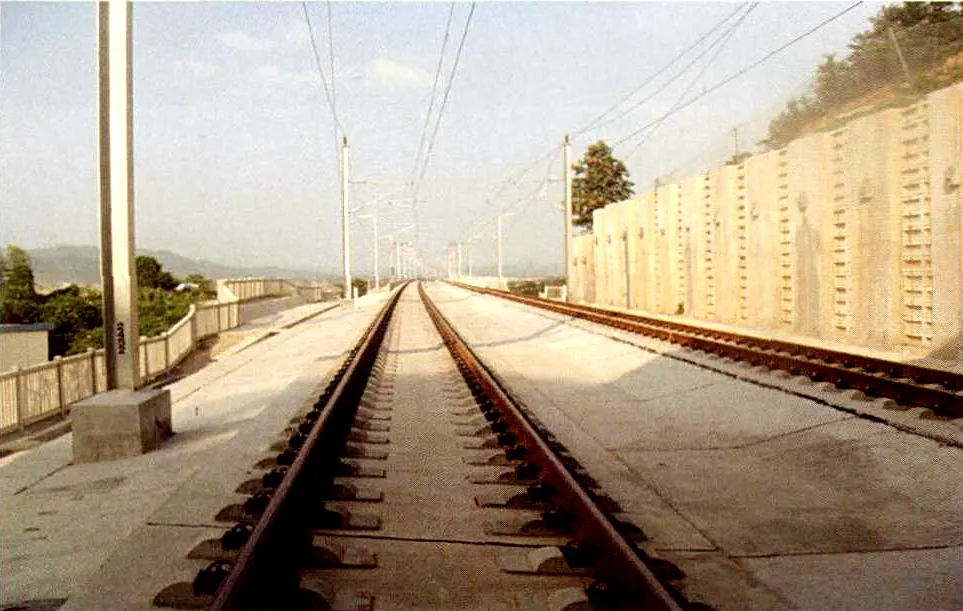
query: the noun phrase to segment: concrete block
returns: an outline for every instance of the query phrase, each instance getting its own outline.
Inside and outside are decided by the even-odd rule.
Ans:
[[[122,390],[113,390],[96,395],[74,404],[71,409],[71,419],[73,435],[73,454],[75,462],[95,462],[139,455],[155,449],[165,439],[172,434],[170,390],[147,389],[138,391]]]

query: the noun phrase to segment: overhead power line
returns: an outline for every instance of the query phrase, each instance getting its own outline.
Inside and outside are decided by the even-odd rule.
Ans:
[[[332,9],[330,0],[327,3],[327,20],[328,38],[329,60],[329,70],[331,77],[331,88],[332,110],[337,117],[337,93],[335,68],[334,49],[333,31],[332,22]]]
[[[581,135],[590,130],[616,120],[640,105],[645,101],[634,104],[628,109],[623,111],[615,117],[610,118],[603,121],[608,114],[614,111],[621,105],[633,97],[650,83],[663,74],[693,49],[697,47],[707,39],[747,5],[742,2],[736,9],[729,13],[725,17],[704,33],[694,42],[679,53],[667,63],[624,96],[583,127],[571,133],[573,138]],[[690,66],[687,66],[668,82],[670,83]],[[696,57],[693,61],[698,59],[701,55]]]
[[[337,110],[331,89],[330,89],[322,67],[321,61],[316,42],[313,28],[306,3],[301,2],[303,12],[309,33],[309,37],[317,69],[322,83],[325,96],[335,124],[338,130],[343,134],[345,131],[338,117]]]
[[[433,149],[444,113],[446,107],[463,50],[471,22],[477,5],[473,2],[466,20],[459,44],[448,80],[444,94],[441,102],[432,133],[427,146],[420,175],[418,178],[413,199],[417,201],[418,191],[427,171]]]
[[[722,27],[737,14],[746,7],[747,3],[742,3],[694,41],[671,60],[612,105],[581,128],[572,132],[572,137],[576,137],[602,124],[606,124],[623,116],[649,99],[648,97],[640,103],[634,105],[614,118],[606,119],[607,115],[615,110],[676,64],[691,51],[696,48]],[[541,163],[551,158],[558,153],[558,147],[553,145],[550,149],[536,158],[528,165],[505,180],[488,199],[490,201],[499,199],[511,185],[517,187],[524,177]],[[667,85],[680,76],[691,64],[691,62],[671,79]],[[695,61],[702,57],[704,52],[692,61]],[[545,184],[540,182],[539,189]]]
[[[634,138],[655,124],[674,114],[683,110],[702,98],[710,94],[744,75],[796,43],[802,40],[851,11],[864,2],[860,1],[853,4],[816,25],[775,49],[759,59],[692,97],[662,117],[653,120],[640,127],[617,142],[616,146]]]
[[[450,35],[450,31],[455,7],[455,3],[451,3],[445,28],[445,32],[435,72],[429,103],[421,133],[420,139],[412,172],[412,182],[414,182],[418,172],[423,153],[431,117],[435,102],[438,83],[443,65],[445,53]]]
[[[667,117],[677,110],[679,106],[695,85],[700,81],[732,37],[738,28],[752,12],[757,5],[753,4],[726,32],[709,47],[707,51],[712,50],[715,46],[715,52],[702,67],[699,72],[689,83],[678,97],[672,107],[665,113],[656,122],[643,136],[632,150],[624,156],[624,160],[628,160],[653,132],[660,127]],[[616,146],[622,142],[618,141]]]

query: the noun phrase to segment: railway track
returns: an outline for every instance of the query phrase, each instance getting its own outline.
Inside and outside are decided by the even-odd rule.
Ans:
[[[810,378],[861,391],[868,396],[889,398],[906,407],[915,406],[925,407],[945,418],[963,418],[963,375],[952,372],[778,340],[763,339],[727,331],[716,330],[624,312],[618,312],[580,304],[573,304],[514,294],[503,291],[455,283],[459,287],[618,329],[649,336],[694,350],[699,350]]]
[[[647,556],[638,545],[645,534],[620,517],[620,509],[546,428],[510,395],[484,363],[480,362],[419,286],[417,299],[410,284],[395,292],[312,406],[301,414],[251,470],[260,476],[238,484],[245,500],[225,506],[215,518],[226,526],[222,537],[203,541],[187,553],[204,567],[189,581],[175,582],[154,596],[156,607],[227,609],[252,608],[336,609],[517,609],[555,611],[622,609],[708,609],[685,599],[671,584],[684,575],[671,563]]]

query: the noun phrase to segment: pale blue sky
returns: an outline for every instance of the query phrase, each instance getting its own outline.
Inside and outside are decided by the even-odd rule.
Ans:
[[[270,265],[329,270],[339,267],[337,168],[331,118],[315,68],[300,3],[136,3],[134,10],[135,179],[138,247],[171,249],[184,255],[237,265]],[[549,174],[560,176],[560,154],[534,167],[521,191],[510,187],[493,204],[485,205],[504,181],[559,144],[564,133],[577,131],[736,8],[735,3],[478,3],[420,197],[421,243],[428,257],[439,263],[447,242],[467,237],[470,227],[484,227],[474,253],[479,268],[494,261],[491,220],[500,205],[510,205]],[[96,62],[95,5],[88,3],[4,2],[0,4],[0,241],[29,247],[97,243]],[[338,113],[350,139],[353,178],[382,184],[353,186],[355,204],[373,199],[410,178],[449,9],[448,3],[334,3],[332,7]],[[766,124],[788,98],[798,93],[823,54],[840,51],[882,5],[866,3],[781,54],[777,58],[670,118],[628,159],[636,140],[616,148],[640,189],[669,171],[694,172],[722,162],[732,151],[732,127],[741,126],[743,148],[763,133]],[[697,93],[846,7],[850,3],[761,3],[740,26],[691,90]],[[505,261],[549,270],[560,269],[561,213],[547,200],[559,200],[561,184],[553,181],[541,193],[542,201],[525,204],[505,225]],[[576,158],[598,137],[613,142],[668,110],[704,64],[698,63],[675,83],[624,118],[574,139]],[[370,225],[363,219],[354,221],[356,270],[370,272]],[[327,71],[327,4],[308,5],[324,65]],[[470,6],[458,3],[443,75],[447,73]],[[411,220],[410,210],[380,207],[383,234]],[[657,80],[635,99],[657,90]]]

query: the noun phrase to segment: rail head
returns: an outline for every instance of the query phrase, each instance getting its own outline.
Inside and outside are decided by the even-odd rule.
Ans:
[[[520,443],[528,450],[528,459],[536,463],[541,469],[543,481],[553,487],[565,507],[576,515],[576,532],[584,539],[599,547],[603,552],[596,567],[600,576],[642,598],[643,607],[647,609],[678,611],[682,609],[670,593],[642,561],[635,549],[624,539],[555,454],[521,410],[516,400],[462,338],[427,295],[419,282],[419,293],[432,319],[452,354],[468,366],[492,403],[509,422]]]
[[[634,313],[620,312],[579,304],[566,303],[515,294],[499,290],[454,283],[462,288],[619,329],[650,336],[697,350],[721,354],[771,368],[783,370],[863,391],[870,395],[889,397],[902,404],[925,407],[950,418],[963,418],[963,375],[914,365],[777,340],[771,341],[734,332],[708,329],[676,321],[665,321]],[[882,372],[891,377],[877,376],[876,371]]]
[[[367,378],[369,371],[364,371],[365,365],[374,360],[404,286],[402,284],[389,299],[354,349],[349,364],[325,404],[320,416],[308,435],[304,443],[240,552],[231,570],[219,586],[209,609],[215,611],[234,609],[242,606],[241,596],[247,580],[254,571],[262,568],[257,564],[272,560],[261,556],[270,546],[278,544],[275,540],[284,530],[293,528],[288,520],[294,512],[306,473],[310,468],[310,462],[316,458],[315,453],[323,440],[328,437],[335,420],[345,416],[341,411],[352,404],[351,391]]]

